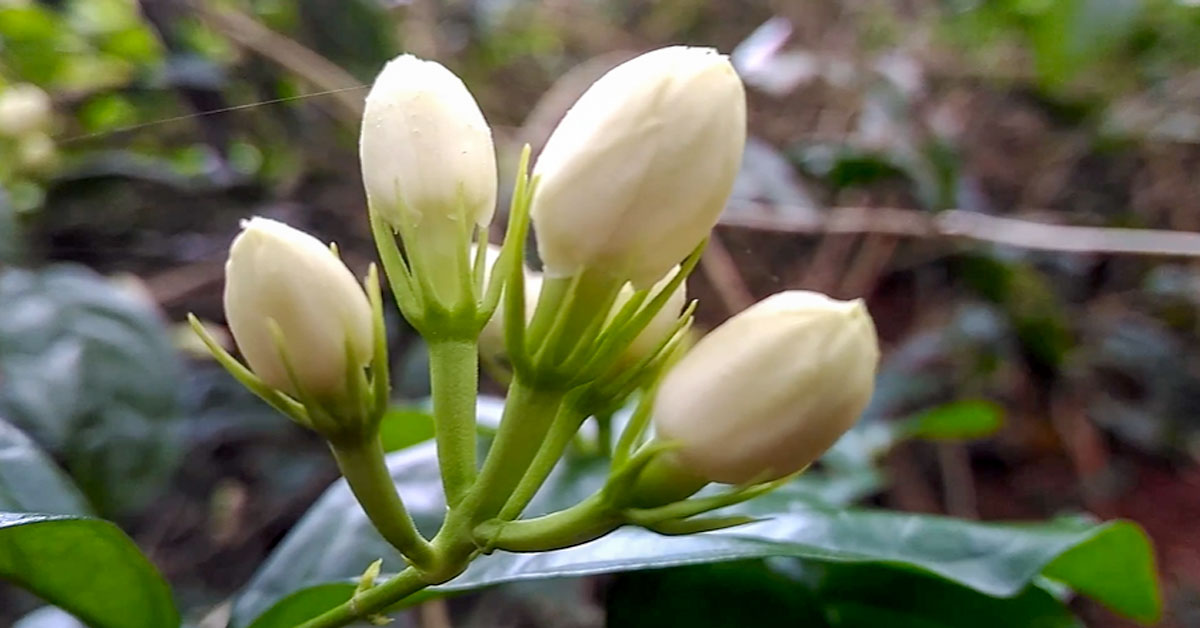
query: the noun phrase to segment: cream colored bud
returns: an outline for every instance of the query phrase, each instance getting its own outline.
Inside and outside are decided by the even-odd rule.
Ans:
[[[51,99],[43,90],[32,84],[17,84],[0,91],[0,135],[11,137],[20,137],[35,132],[47,130],[51,119]]]
[[[346,347],[348,342],[359,365],[365,367],[372,354],[372,312],[364,290],[349,270],[328,247],[312,236],[280,222],[257,217],[243,223],[243,230],[233,241],[226,267],[224,305],[228,324],[239,349],[251,370],[270,386],[292,394],[298,392],[292,386],[269,322],[274,321],[282,333],[285,350],[299,382],[306,392],[315,396],[335,396],[344,391],[346,380]]]
[[[650,286],[687,255],[707,236],[726,203],[741,161],[746,131],[746,109],[743,85],[725,56],[706,48],[672,47],[648,52],[613,69],[590,87],[568,112],[549,139],[533,170],[540,179],[530,207],[546,276],[570,276],[584,269],[597,269],[632,282],[638,289]]]
[[[871,398],[879,353],[873,321],[861,300],[839,301],[815,292],[791,291],[775,294],[744,311],[706,335],[663,379],[655,402],[654,421],[659,438],[680,443],[679,457],[693,471],[711,481],[734,484],[775,479],[802,469],[815,460],[855,423]]]
[[[360,155],[363,179],[371,209],[399,231],[410,230],[414,237],[404,244],[414,263],[415,271],[429,277],[441,303],[460,302],[459,292],[461,267],[455,252],[462,234],[471,235],[476,225],[485,226],[491,221],[497,197],[497,170],[491,133],[478,105],[460,79],[442,65],[404,54],[390,61],[379,74],[366,99],[360,139]]]

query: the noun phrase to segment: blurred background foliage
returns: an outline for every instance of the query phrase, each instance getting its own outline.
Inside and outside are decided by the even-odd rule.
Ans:
[[[538,149],[572,100],[606,69],[640,51],[672,42],[715,46],[730,54],[748,86],[751,136],[734,195],[691,288],[705,328],[780,288],[806,288],[868,300],[887,350],[877,394],[858,442],[867,459],[833,455],[798,490],[839,504],[857,502],[985,520],[1038,518],[1079,511],[1140,521],[1155,540],[1168,596],[1167,626],[1200,626],[1200,351],[1200,243],[1166,234],[1200,230],[1200,4],[1187,0],[912,0],[898,1],[512,0],[4,0],[0,5],[0,456],[0,509],[97,514],[119,521],[166,574],[190,617],[223,626],[224,600],[242,585],[337,474],[319,441],[266,410],[200,355],[179,322],[191,310],[221,329],[222,261],[240,218],[265,214],[336,241],[356,272],[373,259],[356,159],[356,133],[365,87],[385,60],[403,50],[442,61],[465,78],[494,128],[504,183],[524,142]],[[741,625],[752,610],[762,625],[957,626],[994,600],[966,589],[849,566],[753,561],[587,579],[511,585],[419,611],[400,620],[425,625],[495,626],[704,625]],[[397,316],[390,322],[400,404],[421,400],[427,386],[422,345]],[[406,409],[387,424],[394,448],[428,439],[430,427],[421,412]],[[1121,621],[1080,601],[1045,625],[1119,626]],[[24,595],[0,590],[0,625],[36,606]],[[1130,255],[1127,231],[1055,231],[1045,225],[1154,229]],[[1031,618],[1054,597],[1053,590],[1034,587],[1019,598]],[[890,425],[915,438],[871,446],[871,425]],[[21,620],[24,628],[71,625],[51,610]],[[918,606],[932,588],[945,603],[938,611]]]

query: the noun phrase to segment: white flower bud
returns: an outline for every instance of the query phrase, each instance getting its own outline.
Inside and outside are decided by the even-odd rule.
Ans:
[[[569,111],[552,134],[537,161],[533,173],[541,178],[530,208],[547,277],[570,276],[588,267],[631,281],[638,289],[648,287],[689,254],[711,230],[724,206],[740,164],[745,141],[746,111],[743,85],[725,56],[706,48],[672,47],[649,52],[619,66],[594,83]]]
[[[51,99],[43,90],[32,84],[17,84],[0,91],[0,135],[11,137],[21,137],[30,133],[45,130],[49,125],[51,118]]]
[[[268,321],[274,321],[282,333],[285,349],[298,381],[307,393],[317,396],[335,396],[344,391],[346,380],[346,343],[364,367],[372,356],[372,312],[363,289],[350,271],[331,250],[314,237],[280,222],[257,217],[243,223],[243,230],[233,241],[225,268],[226,278],[224,305],[228,324],[239,349],[251,370],[268,385],[292,394],[297,392],[292,385]]]
[[[379,74],[366,99],[360,139],[360,156],[365,188],[372,209],[403,234],[405,227],[416,237],[404,242],[416,272],[426,274],[434,288],[441,303],[457,303],[461,268],[456,253],[462,233],[473,234],[475,225],[484,226],[491,222],[497,195],[497,172],[491,132],[478,106],[461,80],[441,64],[404,54],[390,61]]]
[[[816,459],[855,423],[871,398],[879,353],[874,325],[861,300],[838,301],[814,292],[790,291],[773,295],[742,312],[708,334],[664,377],[655,400],[654,420],[658,437],[681,444],[677,455],[690,470],[711,481],[735,484],[776,479],[804,468]]]

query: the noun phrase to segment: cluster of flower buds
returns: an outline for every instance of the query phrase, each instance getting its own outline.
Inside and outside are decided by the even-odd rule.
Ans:
[[[464,83],[444,66],[405,55],[386,64],[366,99],[360,147],[372,231],[400,311],[429,342],[439,457],[451,511],[445,529],[455,530],[456,512],[472,525],[515,520],[588,413],[612,410],[640,388],[641,404],[613,452],[613,473],[600,502],[607,508],[641,508],[624,522],[666,526],[713,506],[677,506],[707,482],[741,485],[730,494],[740,500],[807,467],[855,422],[871,396],[879,350],[873,325],[862,301],[839,301],[811,292],[779,292],[739,314],[684,351],[693,304],[687,304],[685,284],[732,189],[746,138],[746,106],[742,83],[726,58],[710,48],[669,47],[644,54],[615,68],[592,85],[566,114],[528,173],[529,150],[523,155],[502,248],[485,243],[497,197],[496,160],[489,126]],[[232,333],[250,369],[227,366],[278,407],[327,436],[346,414],[359,432],[376,424],[387,392],[382,320],[370,280],[365,291],[328,246],[274,220],[252,219],[232,244],[224,303]],[[476,352],[511,379],[508,407],[488,459],[476,470],[474,432]],[[558,541],[521,541],[520,525],[471,541],[518,549],[542,547],[583,533],[555,529],[553,520],[528,527]],[[523,258],[529,227],[536,232],[541,271],[531,270]],[[372,508],[360,495],[373,520],[387,518],[385,505]]]

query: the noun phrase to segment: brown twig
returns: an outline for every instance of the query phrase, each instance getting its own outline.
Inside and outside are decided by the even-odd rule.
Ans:
[[[814,253],[798,283],[798,287],[823,292],[834,292],[846,266],[854,245],[858,238],[855,234],[825,233],[821,237]]]
[[[979,519],[973,472],[968,451],[963,443],[940,443],[935,446],[940,470],[944,495],[945,511],[952,516],[970,519]]]
[[[345,122],[356,127],[363,113],[365,95],[362,83],[336,64],[294,40],[272,30],[259,22],[252,16],[225,6],[219,9],[199,0],[192,0],[188,4],[206,24],[241,46],[271,60],[323,92],[327,92],[341,106],[337,116]]]
[[[720,223],[725,226],[765,231],[808,234],[885,234],[899,237],[929,239],[961,239],[1005,245],[1027,249],[1065,252],[1176,257],[1200,257],[1200,232],[1078,226],[1056,224],[982,214],[960,210],[951,210],[936,214],[910,209],[846,207],[832,209],[816,217],[809,218],[783,214],[785,209],[749,203],[726,215]]]
[[[417,608],[421,628],[451,628],[452,623],[448,608],[444,599],[434,599],[421,604]]]
[[[836,295],[848,298],[868,295],[874,288],[893,257],[898,241],[896,237],[884,234],[871,234],[867,235],[840,283]]]
[[[734,260],[715,230],[711,235],[700,262],[701,270],[713,287],[728,313],[734,314],[743,310],[754,303],[754,298],[741,275]]]

